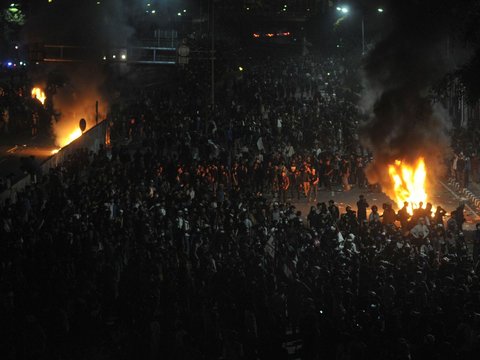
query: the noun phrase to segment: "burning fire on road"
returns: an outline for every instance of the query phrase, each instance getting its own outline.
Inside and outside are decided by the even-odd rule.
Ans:
[[[411,212],[414,208],[418,208],[421,201],[425,205],[427,201],[426,181],[427,179],[427,170],[425,164],[424,158],[419,157],[412,166],[404,161],[397,160],[392,164],[388,165],[388,171],[392,186],[389,188],[385,189],[386,194],[391,198],[395,200],[398,208],[402,208],[405,201],[409,203],[409,209]]]

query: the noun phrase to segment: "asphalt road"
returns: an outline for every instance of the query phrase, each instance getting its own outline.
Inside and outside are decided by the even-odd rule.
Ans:
[[[331,198],[335,201],[341,212],[345,212],[346,206],[351,206],[355,212],[357,209],[356,203],[360,194],[363,194],[370,206],[377,205],[381,214],[382,212],[382,203],[395,203],[382,192],[371,192],[354,188],[347,192],[339,191],[335,191],[333,197],[331,192],[322,190],[318,192],[317,202],[328,202]],[[430,189],[429,196],[429,201],[433,204],[434,208],[439,205],[449,213],[458,207],[461,202],[466,203],[466,199],[458,196],[443,183],[437,182],[434,189]],[[463,229],[469,231],[475,229],[475,224],[480,221],[480,217],[478,211],[466,204],[465,211],[466,222]],[[286,199],[296,206],[298,210],[302,211],[302,216],[306,217],[310,211],[310,207],[316,204],[316,202],[308,202],[304,197],[299,200],[295,199]],[[396,206],[393,207],[397,210]]]
[[[21,169],[21,159],[34,155],[36,162],[41,163],[52,155],[53,146],[45,146],[39,142],[33,140],[25,141],[3,140],[0,146],[0,177],[6,177],[13,173],[14,182],[24,176],[24,175]]]
[[[0,177],[5,177],[10,174],[14,174],[14,181],[19,179],[25,175],[21,170],[21,158],[33,155],[38,163],[41,163],[49,157],[54,147],[46,145],[38,140],[2,139],[2,145],[0,145]],[[474,230],[476,222],[480,222],[479,211],[469,206],[466,199],[457,195],[443,182],[437,181],[434,187],[428,190],[429,200],[435,207],[439,205],[443,207],[449,213],[457,207],[462,202],[467,203],[465,214],[467,221],[464,226],[464,230]],[[371,206],[376,204],[381,212],[382,204],[387,202],[395,203],[383,193],[379,192],[371,192],[354,188],[347,192],[339,191],[335,191],[333,195],[330,191],[320,190],[318,193],[317,202],[327,202],[332,198],[344,213],[346,205],[350,205],[356,212],[356,203],[360,194],[364,195]],[[308,203],[302,196],[300,200],[294,199],[288,199],[301,211],[303,216],[307,215],[312,205],[316,204],[312,202]]]

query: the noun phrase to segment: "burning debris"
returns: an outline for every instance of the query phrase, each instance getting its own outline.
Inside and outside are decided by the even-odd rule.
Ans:
[[[395,161],[395,163],[388,166],[388,170],[393,187],[386,189],[386,192],[389,197],[395,200],[399,209],[403,207],[404,202],[408,202],[411,208],[410,212],[415,208],[419,208],[420,203],[427,204],[427,199],[426,182],[427,172],[424,160],[423,158],[419,158],[415,165],[411,166],[399,160]]]
[[[392,2],[392,30],[369,54],[364,65],[365,83],[363,98],[363,105],[370,118],[361,130],[361,137],[365,146],[373,151],[374,163],[366,170],[369,182],[381,184],[383,190],[400,206],[405,200],[415,204],[427,198],[426,183],[442,172],[443,168],[441,160],[449,148],[447,118],[446,113],[440,104],[433,102],[430,95],[432,87],[443,78],[449,70],[442,47],[444,42],[446,14],[439,11],[431,16],[432,10],[422,3],[415,2],[423,10],[412,12],[412,1]]]
[[[46,100],[46,96],[44,91],[39,87],[33,87],[31,91],[31,94],[32,98],[36,99],[42,103],[42,105],[44,105]]]

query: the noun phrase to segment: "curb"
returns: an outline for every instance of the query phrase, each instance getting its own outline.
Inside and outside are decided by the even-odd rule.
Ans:
[[[466,197],[477,209],[480,209],[480,197],[474,194],[467,188],[461,188],[459,183],[452,178],[451,177],[448,181],[448,185],[449,185],[456,191],[460,193]]]

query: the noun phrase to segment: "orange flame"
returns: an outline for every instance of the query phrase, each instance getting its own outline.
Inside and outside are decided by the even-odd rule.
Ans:
[[[51,154],[54,155],[58,153],[62,148],[68,145],[72,142],[79,138],[82,134],[81,130],[79,128],[74,130],[65,136],[63,137],[57,137],[56,142],[56,143],[59,147],[52,150],[51,149]]]
[[[388,165],[388,169],[393,188],[386,194],[396,201],[398,208],[403,208],[404,202],[408,202],[410,209],[418,208],[420,202],[427,203],[426,180],[427,173],[425,163],[423,158],[419,158],[414,166],[411,166],[401,161],[396,160],[394,165]]]
[[[45,93],[44,92],[41,88],[37,87],[33,87],[35,88],[32,88],[31,93],[32,98],[36,98],[37,99],[43,104],[45,103],[46,97]]]
[[[61,138],[57,138],[57,143],[59,144],[60,148],[62,148],[66,146],[81,136],[82,134],[81,130],[78,128],[74,130],[66,136]]]

